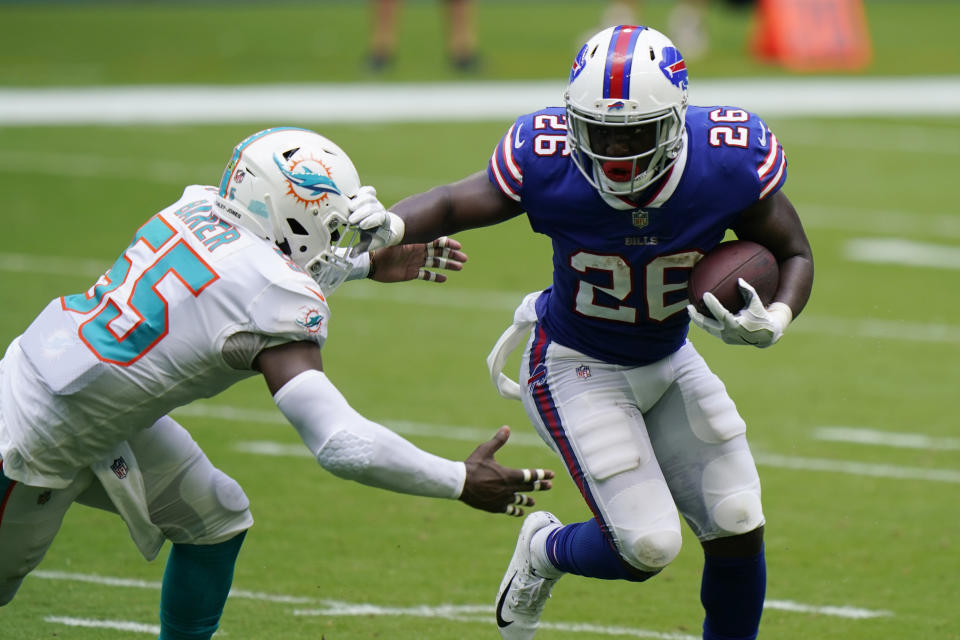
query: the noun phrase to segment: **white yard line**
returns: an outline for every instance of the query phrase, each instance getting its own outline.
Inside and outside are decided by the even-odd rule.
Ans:
[[[960,469],[934,469],[883,464],[874,464],[852,461],[817,458],[811,458],[754,452],[754,458],[758,465],[797,470],[826,472],[891,479],[914,480],[960,484]]]
[[[844,249],[845,258],[852,261],[903,266],[935,268],[956,270],[960,268],[960,246],[918,242],[900,238],[857,238],[847,242]]]
[[[161,630],[159,625],[141,623],[129,621],[104,620],[59,616],[48,616],[44,618],[45,622],[73,627],[108,629],[116,631],[122,631],[136,633],[150,634],[154,636],[158,636]]]
[[[933,469],[881,464],[873,464],[846,460],[803,457],[754,452],[754,459],[758,465],[787,469],[836,473],[861,476],[960,484],[960,469]],[[234,443],[232,448],[237,452],[263,456],[311,458],[311,454],[303,445],[289,444],[270,441],[241,441]],[[481,438],[468,437],[457,433],[452,429],[437,428],[433,434],[426,434],[427,428],[419,428],[416,435],[428,435],[439,438],[468,441],[478,443],[490,436],[485,432]],[[516,446],[531,446],[531,443],[520,439],[517,435],[511,436],[511,443]],[[400,427],[391,424],[399,434],[413,435]]]
[[[953,451],[960,450],[960,438],[927,436],[923,434],[911,433],[897,433],[865,428],[840,426],[825,426],[816,428],[813,432],[813,437],[820,440],[901,448],[918,449],[937,451]]]
[[[459,622],[491,624],[494,607],[490,605],[459,605],[447,604],[400,607],[322,599],[232,589],[229,597],[284,604],[310,604],[315,606],[292,610],[294,616],[398,616],[446,619]],[[542,621],[541,628],[567,632],[622,637],[645,638],[657,640],[696,640],[699,636],[664,632],[628,627],[598,625],[584,622],[558,622]],[[821,615],[849,619],[866,619],[892,616],[894,612],[839,605],[813,605],[784,600],[766,600],[765,609]],[[160,590],[161,582],[58,571],[38,570],[31,573],[32,577],[51,580],[81,582],[112,587]],[[71,626],[94,627],[126,631],[159,634],[159,627],[135,622],[91,619],[57,616],[47,616],[46,621]]]
[[[290,84],[244,86],[160,85],[93,87],[0,88],[0,125],[13,126],[97,124],[111,125],[280,121],[317,122],[426,122],[496,120],[510,121],[519,114],[562,103],[563,81],[522,81],[505,82],[334,84]],[[705,79],[693,84],[690,91],[691,104],[733,104],[769,116],[849,117],[854,116],[939,116],[960,114],[960,76],[911,77],[860,77]]]
[[[960,483],[960,469],[933,469],[894,465],[864,463],[856,461],[801,457],[759,452],[754,452],[754,458],[759,465],[788,469],[841,473],[853,475],[950,483]],[[399,433],[408,436],[423,436],[476,443],[492,437],[491,430],[474,427],[387,420],[382,423]],[[241,420],[283,426],[288,424],[278,411],[238,408],[199,402],[175,410],[175,415],[221,419],[231,421]],[[261,441],[240,441],[233,444],[233,449],[240,452],[257,455],[310,458],[312,454],[301,444],[259,440]],[[888,438],[892,442],[911,443],[925,442],[941,449],[949,449],[957,446],[956,438],[925,439],[921,436],[911,438],[872,431],[874,439]],[[535,447],[545,446],[537,434],[514,432],[510,440],[511,445]],[[856,436],[847,429],[847,437],[852,438]],[[859,436],[865,439],[864,430],[860,430]]]

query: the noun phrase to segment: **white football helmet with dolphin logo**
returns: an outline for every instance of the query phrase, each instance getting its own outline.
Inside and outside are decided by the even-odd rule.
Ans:
[[[346,278],[353,266],[346,254],[359,243],[359,230],[347,224],[350,213],[348,200],[360,191],[360,178],[351,160],[341,148],[328,139],[310,130],[291,127],[275,127],[258,132],[238,143],[223,173],[216,202],[220,215],[265,239],[275,243],[315,280],[326,294],[332,293]]]
[[[649,27],[622,25],[605,29],[589,39],[579,51],[574,61],[565,95],[569,144],[573,161],[591,185],[603,193],[624,196],[639,192],[667,173],[677,160],[684,144],[685,113],[687,106],[687,69],[680,52],[665,35]]]

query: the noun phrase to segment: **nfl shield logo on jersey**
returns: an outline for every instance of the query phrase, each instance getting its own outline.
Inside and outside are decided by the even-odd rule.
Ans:
[[[115,459],[111,465],[111,469],[119,479],[125,479],[128,473],[128,466],[123,457],[118,457],[120,458]]]
[[[586,379],[591,377],[591,371],[589,365],[579,365],[576,369],[577,376],[582,379]]]
[[[646,212],[641,210],[637,210],[632,212],[632,225],[639,229],[643,228],[648,225],[649,221],[649,214]]]

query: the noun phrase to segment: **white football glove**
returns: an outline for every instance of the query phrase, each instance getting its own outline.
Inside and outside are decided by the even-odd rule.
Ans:
[[[692,323],[728,344],[739,345],[752,345],[762,348],[770,346],[779,340],[793,316],[792,311],[789,306],[781,302],[775,302],[765,308],[755,289],[741,277],[738,281],[741,294],[746,302],[746,306],[735,315],[725,308],[712,293],[706,292],[703,296],[704,303],[714,318],[699,313],[692,304],[687,306]]]
[[[348,219],[349,224],[357,226],[360,230],[360,242],[352,248],[351,255],[355,256],[365,251],[373,251],[380,248],[398,244],[403,237],[405,225],[402,219],[394,213],[387,211],[377,198],[375,188],[371,186],[362,186],[357,193],[347,201],[351,213]]]

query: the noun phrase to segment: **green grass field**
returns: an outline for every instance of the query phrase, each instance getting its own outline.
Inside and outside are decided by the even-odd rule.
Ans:
[[[960,160],[960,115],[931,118],[767,118],[791,159],[787,192],[804,219],[815,252],[817,273],[812,300],[779,345],[765,351],[731,348],[701,332],[692,332],[695,344],[727,384],[745,419],[764,485],[769,583],[761,637],[778,640],[958,640],[960,446],[954,402],[960,373],[960,299],[956,296],[960,251],[960,213],[949,190]],[[218,638],[476,640],[497,637],[492,612],[494,594],[513,547],[520,521],[468,510],[461,504],[396,495],[342,482],[319,469],[274,407],[262,381],[253,380],[176,414],[218,466],[241,482],[251,499],[256,523],[247,538]],[[524,293],[549,283],[549,244],[519,219],[496,228],[463,233],[469,268],[444,285],[351,283],[333,295],[331,336],[324,350],[328,373],[356,408],[439,455],[462,459],[501,423],[514,426],[514,440],[498,457],[505,464],[562,468],[536,437],[519,404],[498,398],[487,378],[484,359]],[[85,127],[0,127],[0,184],[4,229],[0,239],[0,345],[7,345],[54,296],[85,290],[114,259],[143,219],[177,198],[186,183],[215,183],[234,143],[272,121],[234,125]],[[367,15],[364,3],[240,4],[0,4],[0,87],[109,84],[373,81],[362,69]],[[148,638],[156,619],[163,560],[144,563],[117,517],[76,506],[43,563],[0,616],[1,638]],[[675,564],[644,585],[564,578],[555,589],[540,637],[697,639],[702,616],[698,598],[701,556],[696,540],[685,531],[685,547]],[[317,127],[349,152],[363,177],[388,202],[481,169],[509,121],[467,123],[333,125],[286,123]],[[581,32],[591,30],[600,3],[488,2],[477,9],[486,79],[563,78]],[[960,74],[960,59],[953,30],[960,16],[957,4],[868,2],[876,53],[870,75]],[[440,27],[435,2],[409,6],[400,61],[386,81],[454,79],[438,55]],[[788,74],[752,62],[742,50],[748,17],[716,6],[709,17],[717,53],[702,63],[702,77]],[[570,523],[588,516],[573,485],[564,475],[537,503]],[[651,24],[666,15],[667,3],[647,3]],[[285,455],[249,454],[253,444],[266,442]]]

